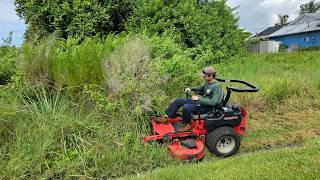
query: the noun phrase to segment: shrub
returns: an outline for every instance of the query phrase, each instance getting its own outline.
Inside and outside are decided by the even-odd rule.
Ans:
[[[5,46],[1,46],[3,47],[0,47],[0,85],[4,85],[8,83],[13,75],[15,74],[17,66],[16,63],[16,58],[18,55],[18,49],[14,47]]]
[[[156,62],[151,62],[151,50],[140,38],[134,37],[133,39],[129,39],[124,45],[117,48],[109,55],[104,58],[104,70],[106,81],[107,92],[111,95],[110,101],[114,100],[121,99],[120,104],[127,106],[125,111],[136,113],[140,116],[143,112],[150,111],[154,109],[153,105],[156,99],[158,100],[163,99],[164,93],[160,88],[166,81],[161,77],[156,68]],[[124,108],[122,105],[118,108]]]
[[[102,71],[102,60],[105,55],[112,52],[115,47],[121,45],[124,41],[125,38],[117,38],[112,35],[110,35],[103,41],[98,38],[87,38],[82,41],[79,39],[71,38],[66,41],[57,38],[53,36],[36,44],[32,43],[23,44],[21,56],[19,58],[23,69],[29,82],[38,83],[40,82],[51,86],[61,88],[67,86],[75,86],[79,87],[84,84],[104,84],[104,75]]]
[[[25,43],[22,47],[22,52],[18,59],[25,74],[27,80],[32,83],[39,83],[50,84],[54,83],[54,79],[52,66],[54,65],[56,59],[58,54],[63,50],[63,41],[58,41],[53,35],[47,39],[43,40],[36,44],[32,43]]]
[[[202,4],[198,4],[194,1],[182,1],[172,0],[168,1],[158,0],[154,1],[142,0],[138,0],[136,7],[126,26],[128,31],[133,32],[138,32],[145,31],[150,36],[157,35],[170,37],[177,43],[187,48],[191,48],[194,55],[193,59],[198,59],[206,64],[208,64],[227,59],[243,52],[243,42],[247,35],[243,30],[239,29],[237,24],[237,20],[233,14],[233,10],[227,6],[226,1],[210,1]]]
[[[78,40],[74,39],[70,39],[65,42],[65,49],[57,55],[52,66],[51,66],[54,78],[57,86],[78,86],[82,84],[88,83],[101,84],[103,80],[103,76],[102,72],[101,61],[103,54],[103,47],[98,39],[91,39],[87,38],[80,44],[76,44]]]
[[[39,2],[41,1],[33,1],[15,0],[16,10],[19,17],[25,20],[27,27],[26,37],[28,41],[35,41],[44,38],[53,33],[56,32],[63,38],[79,37],[83,39],[89,36],[104,35],[111,33],[118,33],[124,30],[124,23],[131,14],[134,5],[134,1],[126,0],[119,1],[117,0],[102,1],[96,0],[86,1],[88,0],[71,1],[63,0]]]

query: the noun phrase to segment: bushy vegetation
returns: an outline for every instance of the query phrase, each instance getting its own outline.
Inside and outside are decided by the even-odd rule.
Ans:
[[[207,64],[214,62],[226,60],[236,55],[244,54],[243,41],[250,35],[238,27],[238,21],[233,12],[234,10],[227,5],[225,0],[208,1],[204,3],[194,0],[190,1],[166,0],[147,1],[149,0],[119,1],[115,0],[103,1],[96,0],[92,1],[85,0],[71,1],[64,0],[54,1],[33,1],[15,0],[16,10],[19,16],[26,21],[27,27],[26,39],[30,42],[35,42],[44,38],[52,34],[64,39],[75,38],[82,40],[89,36],[90,37],[97,36],[105,38],[108,34],[115,33],[117,34],[125,32],[143,34],[148,37],[159,36],[170,38],[185,49],[189,49],[189,57]]]
[[[103,1],[97,0],[84,0],[70,1],[66,0],[50,1],[41,1],[33,0],[29,1],[19,0],[15,0],[17,14],[28,24],[27,28],[26,37],[27,40],[32,41],[42,39],[55,32],[62,38],[74,37],[83,38],[87,36],[104,35],[115,32],[118,33],[124,30],[124,24],[126,20],[132,13],[134,5],[134,1],[128,0],[120,0],[122,1],[114,0]]]
[[[141,135],[149,133],[147,113],[152,113],[163,107],[168,100],[164,86],[171,78],[158,60],[151,61],[152,51],[144,40],[138,37],[118,37],[110,36],[101,43],[96,39],[87,39],[79,45],[72,44],[77,40],[62,41],[50,39],[37,45],[25,44],[18,59],[22,66],[21,72],[12,78],[13,82],[1,88],[1,109],[0,124],[2,137],[1,146],[1,173],[6,177],[28,178],[33,177],[50,177],[54,178],[76,176],[101,177],[116,177],[139,172],[154,168],[176,163],[166,153],[166,149],[157,145],[145,145],[141,143]],[[22,166],[16,166],[19,162]]]
[[[133,15],[127,24],[127,30],[134,32],[139,32],[144,31],[150,35],[163,35],[171,37],[175,42],[181,44],[186,48],[190,48],[190,56],[194,59],[199,60],[205,63],[210,63],[228,59],[233,56],[243,53],[243,43],[248,34],[238,28],[238,20],[232,13],[234,10],[227,6],[225,1],[212,1],[201,4],[196,3],[196,1],[180,1],[174,0],[166,1],[158,0],[154,1],[142,0],[137,2],[136,8]]]
[[[8,83],[13,75],[15,74],[16,68],[16,63],[15,59],[18,55],[18,49],[14,47],[5,46],[1,46],[3,47],[0,47],[0,85],[4,85]]]
[[[183,91],[184,87],[195,86],[202,82],[201,77],[197,75],[203,64],[188,57],[188,51],[180,47],[169,39],[156,37],[152,39],[129,35],[125,36],[110,36],[104,40],[94,39],[87,39],[78,44],[75,39],[66,41],[51,39],[44,41],[35,48],[33,44],[25,44],[17,60],[22,66],[8,85],[1,87],[0,106],[0,133],[2,138],[0,142],[0,166],[2,177],[30,178],[49,177],[53,178],[72,177],[116,177],[139,173],[161,167],[179,164],[166,153],[166,147],[160,144],[141,144],[141,136],[150,133],[148,114],[157,112],[161,113],[170,100],[178,96],[184,96]],[[253,94],[234,94],[232,101],[241,103],[249,109],[250,113],[248,134],[243,139],[240,153],[248,152],[276,147],[301,145],[308,137],[317,136],[319,126],[320,89],[319,70],[319,52],[300,52],[302,53],[242,57],[225,63],[215,64],[219,77],[243,79],[260,85],[261,92]],[[214,159],[208,152],[204,161]]]
[[[1,109],[1,156],[1,160],[0,164],[2,177],[33,178],[40,177],[59,178],[76,176],[77,177],[85,176],[90,177],[115,177],[138,172],[146,170],[151,167],[163,166],[173,160],[166,156],[165,149],[150,145],[143,145],[140,141],[140,131],[142,130],[137,128],[139,119],[132,118],[127,119],[119,114],[121,118],[113,116],[114,113],[103,116],[96,112],[94,108],[89,108],[83,104],[80,104],[68,101],[61,94],[51,95],[41,87],[40,89],[33,89],[35,97],[28,96],[24,97],[22,109]]]

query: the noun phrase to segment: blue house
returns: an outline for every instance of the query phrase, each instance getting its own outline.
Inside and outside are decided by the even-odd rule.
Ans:
[[[290,49],[304,48],[305,47],[320,46],[320,13],[309,13],[299,16],[298,18],[269,35],[263,37],[266,39],[273,40],[281,43],[286,46]]]

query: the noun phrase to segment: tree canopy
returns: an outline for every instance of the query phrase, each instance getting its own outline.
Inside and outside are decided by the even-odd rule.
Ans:
[[[233,12],[234,10],[227,5],[225,0],[202,2],[193,1],[167,0],[155,0],[151,1],[147,0],[139,0],[134,13],[130,18],[126,28],[130,31],[134,31],[139,32],[144,31],[149,34],[164,35],[169,35],[178,42],[188,48],[192,48],[196,54],[195,58],[213,59],[217,60],[237,54],[242,49],[243,45],[242,43],[248,34],[244,33],[238,26],[238,18],[234,16]]]
[[[280,15],[279,13],[278,18],[278,23],[275,24],[278,25],[284,25],[288,23],[289,16],[287,15]]]
[[[242,49],[244,40],[248,34],[238,27],[238,19],[233,12],[235,10],[226,5],[226,0],[190,0],[186,1],[174,0],[109,0],[105,1],[99,0],[49,0],[45,1],[33,0],[15,0],[16,10],[19,16],[24,19],[27,25],[27,31],[26,36],[27,40],[41,39],[49,34],[56,33],[60,37],[64,38],[73,37],[81,38],[98,35],[103,36],[112,33],[119,33],[123,31],[137,33],[145,33],[150,36],[166,36],[174,39],[175,42],[191,49],[191,56],[196,59],[202,58],[206,59],[217,60],[238,54]]]
[[[75,37],[73,36],[81,37],[99,35],[105,35],[111,32],[120,32],[124,30],[124,23],[133,11],[133,2],[129,0],[110,0],[106,1],[100,0],[49,0],[45,1],[33,0],[15,0],[15,4],[17,13],[22,19],[24,19],[27,25],[26,39],[30,39],[46,37],[49,34],[56,32],[62,37],[66,38],[70,36]]]
[[[303,4],[300,6],[300,10],[299,14],[302,15],[306,13],[315,13],[320,9],[320,5],[317,3],[315,3],[315,0],[311,0],[309,3]]]

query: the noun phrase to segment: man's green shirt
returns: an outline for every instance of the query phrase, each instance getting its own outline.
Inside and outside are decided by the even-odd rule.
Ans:
[[[199,92],[197,93],[203,96],[199,98],[199,102],[201,105],[210,106],[214,106],[222,102],[223,98],[223,93],[221,85],[221,83],[217,81],[216,81],[212,83],[207,82],[202,86],[191,88],[192,92],[193,91]]]

